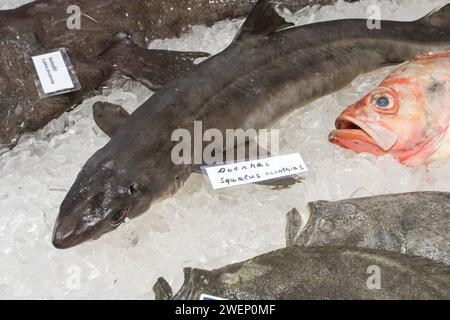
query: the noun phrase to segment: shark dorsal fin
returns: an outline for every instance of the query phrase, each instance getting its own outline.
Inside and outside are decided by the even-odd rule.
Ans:
[[[288,23],[286,20],[277,13],[274,7],[269,0],[259,0],[254,7],[246,20],[236,38],[236,41],[240,41],[243,39],[253,36],[267,36],[281,29],[289,27],[293,25],[292,23]]]

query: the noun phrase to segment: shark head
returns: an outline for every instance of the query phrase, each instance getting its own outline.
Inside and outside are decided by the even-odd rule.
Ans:
[[[57,248],[67,248],[72,247],[90,239],[95,239],[119,226],[127,217],[131,217],[136,211],[143,210],[149,205],[145,203],[151,201],[151,197],[143,187],[143,181],[132,173],[122,169],[112,160],[98,161],[95,156],[88,161],[79,174],[75,182],[60,207],[60,211],[53,231],[53,245]]]
[[[180,186],[180,176],[172,167],[172,161],[163,161],[161,156],[157,153],[152,155],[144,155],[131,152],[114,152],[108,145],[100,150],[87,162],[78,175],[75,182],[62,202],[53,233],[53,245],[57,248],[63,249],[72,247],[89,240],[93,240],[115,229],[124,222],[126,218],[133,218],[147,210],[152,202],[176,191]]]

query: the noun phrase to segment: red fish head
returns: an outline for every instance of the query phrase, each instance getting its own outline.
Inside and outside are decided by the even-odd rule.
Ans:
[[[386,120],[393,117],[397,112],[399,107],[399,102],[396,92],[388,88],[378,88],[356,103],[348,108],[340,115],[336,121],[336,130],[330,134],[330,141],[345,148],[353,150],[356,152],[367,152],[376,155],[381,155],[389,151],[398,140],[398,134],[390,128],[386,121],[379,121],[383,119]]]
[[[438,121],[433,121],[436,116],[434,111],[427,107],[427,98],[423,91],[422,82],[412,83],[407,79],[396,78],[394,82],[391,77],[390,81],[386,81],[355,104],[350,106],[337,118],[336,129],[331,133],[329,138],[332,143],[359,153],[366,152],[378,156],[386,154],[391,154],[401,162],[412,166],[422,163],[429,154],[427,145],[431,145],[433,140],[440,134],[440,126]],[[423,157],[416,156],[423,153]]]

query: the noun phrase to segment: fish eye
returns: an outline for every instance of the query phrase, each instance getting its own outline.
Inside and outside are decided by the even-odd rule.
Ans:
[[[354,214],[356,211],[356,207],[354,205],[350,204],[345,204],[343,207],[343,212],[346,214]]]
[[[372,93],[371,98],[371,104],[376,111],[383,113],[393,113],[397,112],[398,108],[398,104],[395,98],[394,93],[389,92],[393,90],[384,89],[380,89]]]
[[[111,225],[114,227],[116,227],[120,225],[125,219],[127,215],[128,211],[129,210],[119,209],[112,214],[111,219]]]
[[[393,98],[388,95],[389,94],[381,93],[377,93],[372,96],[372,104],[377,108],[383,109],[387,109],[392,108],[394,103]]]
[[[322,232],[327,233],[329,233],[333,231],[334,229],[334,225],[333,221],[326,219],[324,219],[320,221],[320,225],[319,228]]]
[[[389,98],[385,96],[381,96],[383,97],[379,97],[376,101],[377,106],[383,108],[388,107],[390,103]]]
[[[139,189],[139,187],[137,183],[135,183],[131,185],[130,186],[128,189],[128,193],[129,195],[133,195],[137,193]]]

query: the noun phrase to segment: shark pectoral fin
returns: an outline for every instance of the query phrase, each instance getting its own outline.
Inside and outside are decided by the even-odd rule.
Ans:
[[[387,67],[391,67],[394,66],[401,64],[405,62],[405,60],[400,60],[396,58],[396,59],[386,62],[380,63],[378,66],[379,69]]]
[[[203,57],[208,57],[209,54],[202,52],[188,52],[161,50],[150,50],[138,47],[131,43],[127,42],[123,42],[117,44],[102,55],[102,64],[108,77],[107,80],[119,74],[129,77],[134,80],[139,82],[150,89],[155,91],[179,77],[183,73],[188,71],[195,67],[195,59]]]
[[[289,27],[294,25],[293,23],[289,23],[282,17],[277,13],[274,7],[269,0],[259,0],[252,10],[242,27],[236,38],[236,41],[240,41],[250,36],[266,36],[271,34],[281,29]]]
[[[266,186],[270,187],[274,190],[280,190],[287,189],[298,183],[302,183],[302,178],[295,176],[287,176],[289,177],[277,178],[279,179],[269,180],[255,183],[258,185]]]
[[[266,150],[257,144],[251,144],[248,140],[241,144],[235,146],[232,151],[222,151],[221,164],[235,163],[244,162],[270,157],[270,152]],[[208,165],[202,164],[200,165],[192,165],[192,173],[203,174],[206,172],[202,168]],[[211,165],[216,165],[216,163]]]
[[[264,148],[257,144],[253,145],[248,141],[237,146],[231,151],[225,151],[222,158],[226,163],[237,163],[250,161],[254,160],[263,159],[271,157],[271,153]],[[255,182],[255,184],[270,187],[274,190],[279,190],[286,189],[298,183],[302,182],[302,178],[295,176],[288,176],[285,177],[269,180],[259,182]],[[205,170],[202,168],[207,165],[201,164],[203,165],[192,165],[192,172],[198,174],[206,174]],[[230,156],[227,152],[234,153]],[[227,160],[232,157],[232,162]],[[245,147],[245,153],[243,152],[244,150]]]
[[[164,278],[160,277],[157,281],[153,287],[153,289],[155,296],[155,300],[168,300],[172,299],[173,295],[172,289],[168,283]]]
[[[274,190],[280,190],[287,189],[296,184],[302,182],[302,178],[295,176],[288,176],[276,179],[263,181],[254,183],[258,185],[270,187]],[[270,152],[258,145],[258,155],[257,159],[263,159],[272,156]],[[255,157],[250,157],[247,151],[245,157],[245,161],[255,160]],[[250,150],[247,142],[246,150]]]
[[[125,122],[129,115],[129,113],[121,106],[105,102],[96,102],[93,107],[93,111],[94,119],[96,123],[104,133],[105,133],[111,138],[115,136],[124,122]]]
[[[288,176],[288,177],[258,182],[254,184],[272,188],[272,190],[282,190],[287,189],[296,184],[302,182],[302,178],[300,178],[296,176]],[[193,165],[192,173],[204,175],[202,174],[206,174],[206,172],[202,170],[203,165]]]
[[[296,241],[299,233],[301,229],[302,222],[300,214],[296,208],[293,209],[287,213],[287,221],[285,235],[286,233],[286,247],[290,247],[296,245]]]

